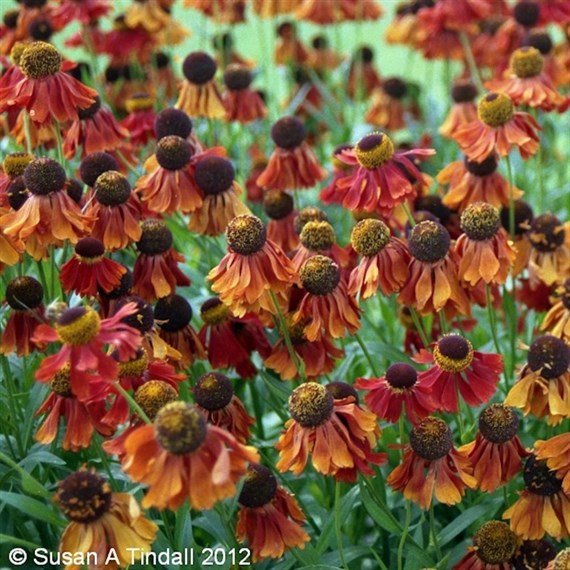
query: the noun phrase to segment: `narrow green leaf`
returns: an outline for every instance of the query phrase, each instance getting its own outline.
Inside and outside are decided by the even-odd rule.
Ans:
[[[379,505],[371,496],[366,487],[361,486],[361,498],[364,506],[368,513],[372,518],[380,527],[389,532],[398,536],[402,533],[402,529],[397,519],[393,516],[385,505]]]
[[[21,512],[34,518],[51,524],[61,528],[66,525],[65,521],[53,510],[41,502],[28,496],[10,492],[6,492],[0,491],[0,501],[15,508]]]
[[[327,519],[316,544],[316,549],[319,554],[322,554],[328,547],[334,534],[335,522],[334,516],[329,516]],[[359,495],[360,489],[359,487],[353,487],[341,500],[340,513],[342,522],[346,519],[353,508]]]
[[[489,511],[489,504],[480,504],[469,508],[456,518],[449,524],[441,530],[438,536],[438,541],[440,546],[444,546],[474,522],[482,517],[487,515]]]

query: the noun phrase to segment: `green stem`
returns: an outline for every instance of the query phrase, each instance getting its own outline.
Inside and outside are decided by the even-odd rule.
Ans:
[[[430,343],[424,330],[418,315],[413,308],[409,308],[410,314],[412,318],[413,322],[425,348],[427,348]]]
[[[404,561],[403,556],[404,547],[406,541],[411,520],[411,502],[408,500],[406,500],[406,513],[403,531],[399,544],[398,548],[397,557],[397,564],[398,570],[402,570]]]
[[[263,415],[257,395],[254,384],[254,379],[252,379],[248,382],[249,384],[253,407],[256,418],[258,431],[258,435],[260,439],[264,440],[265,438],[264,428],[262,418],[263,420]]]
[[[340,509],[340,489],[341,483],[337,480],[335,483],[335,529],[338,549],[342,567],[345,568],[347,567],[345,558],[344,553],[341,528],[342,525]]]
[[[438,541],[437,534],[435,527],[435,521],[433,501],[430,506],[429,513],[429,524],[434,548],[437,560],[442,560],[442,556]]]
[[[495,315],[492,304],[491,295],[491,289],[489,284],[485,284],[486,302],[488,312],[492,338],[494,343],[495,349],[498,354],[502,354],[500,345],[498,339],[496,325],[496,320]]]
[[[416,224],[415,218],[414,218],[409,206],[406,202],[402,202],[402,207],[406,215],[409,225],[413,228]]]
[[[28,154],[32,154],[32,145],[31,132],[30,117],[28,111],[24,110],[23,113],[24,113],[23,118],[24,130],[26,147],[26,151]]]
[[[481,93],[485,91],[484,87],[482,83],[478,68],[473,54],[469,40],[465,32],[461,31],[459,34],[459,38],[462,45],[465,56],[470,70],[471,78]]]
[[[507,169],[508,180],[509,186],[509,232],[511,239],[515,240],[515,208],[513,188],[513,176],[512,167],[509,154],[505,158]]]
[[[59,122],[54,121],[54,130],[56,138],[57,144],[57,155],[59,164],[63,166],[64,162],[63,145],[61,133],[60,126]]]
[[[379,377],[379,372],[376,367],[375,363],[372,358],[364,342],[358,334],[354,334],[354,337],[359,345],[367,360],[369,364],[371,371],[374,375],[375,379]]]
[[[131,395],[121,386],[119,382],[115,382],[114,387],[128,402],[130,406],[139,416],[146,424],[151,424],[152,422],[144,411]]]
[[[439,311],[439,314],[440,326],[442,334],[447,334],[449,330],[445,316],[445,315],[444,311]]]

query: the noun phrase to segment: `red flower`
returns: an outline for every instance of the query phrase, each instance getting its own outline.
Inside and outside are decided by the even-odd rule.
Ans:
[[[56,7],[52,7],[49,13],[51,21],[56,30],[62,29],[73,21],[77,21],[85,25],[89,25],[109,13],[112,8],[108,0],[82,0],[79,2],[76,0],[61,0],[60,4]]]
[[[256,120],[264,118],[267,114],[267,110],[263,101],[258,93],[249,88],[253,78],[251,72],[247,66],[236,64],[230,64],[226,69],[224,73],[224,82],[228,90],[223,94],[223,103],[226,110],[226,120],[231,121],[237,121],[241,123],[249,123]]]
[[[154,125],[157,113],[154,110],[154,102],[148,94],[144,93],[138,93],[127,99],[125,104],[128,114],[121,122],[121,127],[129,134],[131,144],[136,147],[145,145],[155,136]]]

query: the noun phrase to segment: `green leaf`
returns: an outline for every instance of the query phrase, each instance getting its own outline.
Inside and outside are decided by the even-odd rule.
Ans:
[[[480,504],[469,508],[456,518],[449,524],[441,530],[438,536],[438,541],[440,546],[444,546],[474,522],[482,517],[486,516],[489,511],[489,504]]]
[[[343,570],[343,569],[337,566],[333,566],[321,564],[316,564],[318,565],[309,565],[296,569],[299,570]]]
[[[58,527],[63,527],[66,523],[56,512],[41,502],[28,496],[15,493],[2,491],[0,494],[0,501],[15,508],[21,512],[31,517],[51,524]]]
[[[401,535],[403,529],[402,528],[397,520],[388,509],[385,505],[381,505],[376,502],[365,487],[361,485],[361,498],[364,506],[368,513],[377,524],[382,528],[392,534]]]
[[[21,546],[26,548],[30,550],[34,550],[41,547],[40,545],[12,536],[3,534],[0,534],[0,544],[13,544]]]
[[[319,554],[321,554],[326,550],[330,543],[331,539],[334,535],[335,523],[335,517],[330,515],[327,519],[316,544],[316,549]],[[354,507],[355,503],[358,498],[360,490],[359,487],[353,487],[349,492],[345,494],[341,501],[340,510],[340,520],[344,522]]]

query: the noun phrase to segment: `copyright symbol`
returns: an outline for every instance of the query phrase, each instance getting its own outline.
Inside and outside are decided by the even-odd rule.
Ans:
[[[16,566],[20,566],[24,564],[27,560],[28,556],[25,550],[21,548],[15,548],[10,551],[8,556],[9,560],[12,564]]]

